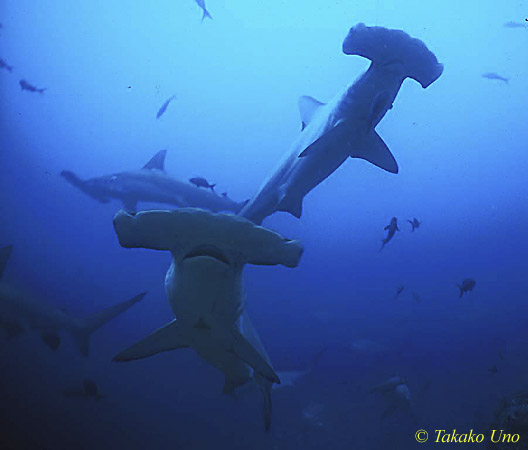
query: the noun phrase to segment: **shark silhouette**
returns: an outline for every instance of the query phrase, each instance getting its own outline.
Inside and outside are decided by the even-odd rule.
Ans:
[[[25,331],[26,327],[40,331],[43,341],[53,350],[57,350],[61,342],[60,331],[67,331],[74,337],[80,352],[84,357],[89,355],[89,339],[92,333],[128,309],[143,298],[147,293],[142,293],[125,302],[116,304],[90,317],[84,318],[75,318],[70,316],[63,311],[36,299],[4,281],[3,273],[12,250],[12,246],[0,247],[0,327],[4,329],[9,339]]]

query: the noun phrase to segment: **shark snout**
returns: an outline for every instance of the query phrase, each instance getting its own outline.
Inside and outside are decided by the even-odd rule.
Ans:
[[[304,248],[301,243],[297,240],[285,240],[285,245],[286,257],[285,266],[288,267],[293,268],[297,267],[304,252]]]
[[[119,210],[114,217],[113,222],[114,229],[118,237],[119,242],[121,246],[126,247],[134,247],[135,225],[135,219],[136,213],[131,213],[123,210]]]

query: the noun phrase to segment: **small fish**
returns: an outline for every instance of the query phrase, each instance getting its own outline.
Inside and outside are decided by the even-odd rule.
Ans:
[[[458,289],[459,287],[460,293],[459,298],[461,298],[464,294],[472,291],[476,284],[475,280],[471,279],[472,278],[467,278],[462,281],[462,283],[457,285]]]
[[[399,286],[397,290],[395,295],[395,299],[397,299],[403,291],[405,288],[406,287],[402,285],[400,286]]]
[[[383,229],[388,231],[387,236],[386,238],[382,239],[382,246],[380,249],[380,252],[388,242],[393,238],[396,231],[400,231],[397,225],[397,218],[393,217],[390,222],[390,223]]]
[[[4,61],[6,60],[0,59],[0,69],[4,69],[11,73],[13,69],[13,66],[11,66]]]
[[[156,117],[158,119],[166,112],[167,108],[172,101],[177,96],[175,95],[174,95],[167,99],[158,111]]]
[[[411,220],[407,220],[411,225],[412,226],[412,230],[411,230],[413,233],[415,229],[419,228],[421,222],[417,220],[419,219],[414,218]]]
[[[205,178],[199,177],[195,177],[188,180],[199,188],[202,187],[211,189],[214,193],[214,188],[217,184],[209,184],[207,180]]]
[[[201,21],[203,22],[205,18],[208,18],[212,20],[212,17],[208,11],[205,4],[205,0],[195,0],[195,3],[202,9],[203,13]]]
[[[509,84],[509,79],[502,76],[496,73],[492,72],[490,72],[482,74],[482,77],[488,79],[493,80],[497,80],[502,81],[506,84]]]
[[[493,374],[499,373],[498,372],[498,370],[497,365],[494,365],[488,369],[489,372]]]
[[[414,301],[417,303],[421,303],[422,301],[420,297],[416,292],[412,292],[412,296]]]
[[[528,28],[528,19],[525,19],[525,23],[518,22],[512,21],[506,22],[504,25],[505,28]]]
[[[22,91],[26,90],[30,92],[37,92],[42,94],[48,88],[37,88],[26,81],[24,80],[20,80],[19,83]]]

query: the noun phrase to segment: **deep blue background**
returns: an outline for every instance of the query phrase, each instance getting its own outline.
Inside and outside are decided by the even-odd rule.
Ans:
[[[3,438],[25,449],[155,449],[168,447],[185,449],[412,448],[417,427],[402,413],[381,421],[384,402],[367,389],[396,374],[408,376],[419,427],[484,430],[500,397],[527,388],[528,346],[527,140],[528,30],[503,28],[508,20],[525,21],[528,2],[466,1],[275,1],[209,0],[206,5],[215,20],[200,23],[201,11],[192,0],[147,2],[6,0],[0,5],[0,57],[15,67],[12,74],[0,71],[0,245],[15,245],[4,279],[30,289],[37,297],[82,317],[147,289],[147,298],[93,336],[91,358],[80,358],[67,335],[59,352],[52,353],[33,332],[8,342],[0,339],[1,423]],[[114,354],[173,318],[162,288],[169,254],[119,248],[110,220],[120,204],[100,204],[68,185],[58,174],[66,168],[85,178],[140,167],[158,150],[168,148],[166,171],[181,179],[203,175],[236,200],[250,198],[300,130],[296,99],[305,93],[326,102],[368,67],[368,61],[341,53],[341,44],[349,28],[358,22],[402,29],[424,41],[446,67],[443,76],[427,90],[407,79],[394,105],[377,129],[399,162],[400,175],[391,175],[363,161],[350,160],[305,199],[302,221],[279,212],[264,223],[289,237],[301,239],[306,250],[299,268],[247,267],[246,272],[247,308],[277,370],[306,367],[324,344],[330,348],[311,378],[274,393],[273,432],[263,434],[259,396],[252,393],[237,401],[222,395],[222,374],[199,359],[190,349],[127,364],[111,363]],[[61,390],[85,378],[95,379],[106,398],[97,403],[63,398]],[[383,229],[393,215],[399,218],[401,232],[379,253]],[[370,339],[385,349],[375,355],[354,352],[351,345],[359,339]],[[474,292],[459,300],[456,284],[468,276],[478,281]],[[20,91],[20,78],[49,89],[42,95]],[[154,119],[159,106],[174,93],[177,97],[160,120]],[[491,70],[510,78],[509,85],[480,77]],[[319,409],[319,425],[303,415],[307,408]],[[407,220],[416,216],[424,223],[412,235]],[[396,302],[393,295],[401,283],[407,287]],[[411,292],[418,292],[423,303],[413,302]],[[497,363],[498,374],[487,371]]]

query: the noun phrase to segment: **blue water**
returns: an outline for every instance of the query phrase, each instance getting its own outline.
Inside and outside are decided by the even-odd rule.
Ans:
[[[212,19],[200,23],[201,11],[193,0],[142,2],[4,0],[0,7],[0,57],[13,66],[13,73],[0,69],[0,246],[14,245],[4,278],[74,316],[86,316],[147,290],[146,299],[92,335],[90,358],[81,358],[68,335],[54,353],[31,331],[10,340],[0,339],[0,444],[7,449],[376,449],[414,449],[417,428],[486,431],[500,398],[528,388],[528,243],[527,132],[528,29],[503,27],[505,21],[525,22],[528,2],[466,1],[277,1],[207,0]],[[100,204],[65,182],[59,174],[65,168],[87,178],[142,167],[158,150],[167,149],[166,172],[183,180],[203,175],[236,200],[251,198],[300,131],[296,99],[303,94],[327,101],[369,67],[366,59],[341,53],[341,44],[350,27],[359,22],[400,29],[424,41],[446,67],[443,76],[426,90],[407,78],[393,107],[376,129],[397,159],[401,172],[395,176],[360,160],[349,160],[305,198],[301,221],[281,212],[267,219],[264,225],[303,242],[305,251],[299,268],[246,267],[247,308],[277,370],[306,368],[325,344],[328,349],[311,375],[273,394],[273,424],[270,434],[263,431],[260,398],[256,392],[234,399],[222,394],[223,375],[190,350],[180,350],[125,364],[112,363],[113,355],[173,319],[162,283],[171,258],[168,253],[120,248],[111,221],[120,203]],[[394,375],[407,376],[415,421],[400,410],[382,420],[384,399],[368,390]],[[99,402],[63,397],[62,390],[87,378],[95,380],[105,398]],[[383,229],[395,215],[402,231],[379,253]],[[472,292],[459,300],[456,285],[469,276],[478,283]],[[358,353],[352,343],[368,339],[384,350]],[[43,95],[20,90],[19,79],[47,89]],[[510,79],[509,84],[480,77],[484,72],[496,72]],[[174,93],[175,98],[159,121],[155,117],[161,104]],[[422,226],[412,234],[407,219],[421,219]],[[393,298],[399,285],[406,286],[397,301]],[[160,205],[139,204],[142,210]]]

